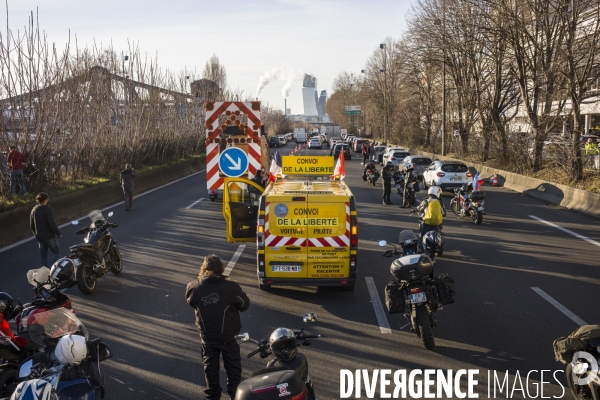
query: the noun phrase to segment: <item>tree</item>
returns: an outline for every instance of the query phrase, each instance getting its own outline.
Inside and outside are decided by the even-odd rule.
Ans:
[[[227,87],[227,76],[225,66],[221,64],[219,59],[217,55],[213,53],[213,55],[206,63],[202,74],[202,78],[210,80],[214,82],[218,85],[219,89],[224,91]]]

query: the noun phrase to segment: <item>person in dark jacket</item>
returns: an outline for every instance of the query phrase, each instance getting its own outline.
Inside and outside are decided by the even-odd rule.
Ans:
[[[131,164],[126,164],[125,170],[121,171],[120,176],[120,182],[122,186],[124,194],[125,206],[126,211],[133,209],[134,182],[134,180],[137,176],[137,175]]]
[[[383,193],[382,197],[384,205],[389,205],[393,204],[390,199],[391,191],[391,180],[393,176],[394,172],[394,167],[392,162],[388,161],[386,165],[382,169],[381,175],[383,183]]]
[[[403,193],[403,201],[401,206],[398,207],[403,208],[410,208],[414,205],[415,201],[414,196],[414,185],[417,184],[417,177],[414,171],[414,164],[406,164],[406,170],[404,179],[405,185]]]
[[[37,241],[40,249],[41,265],[50,268],[59,257],[60,250],[58,240],[62,235],[58,227],[55,222],[52,208],[48,206],[49,198],[48,194],[41,192],[36,197],[37,204],[32,210],[30,216],[30,226]],[[48,249],[53,254],[48,261]]]
[[[242,368],[241,363],[240,347],[234,337],[240,332],[241,324],[239,313],[247,310],[250,304],[248,297],[242,290],[239,284],[226,279],[223,275],[224,268],[219,257],[213,254],[206,256],[200,270],[198,278],[187,285],[185,296],[189,305],[195,308],[196,322],[201,339],[205,377],[207,386],[204,392],[208,400],[216,400],[221,398],[221,390],[219,373],[220,365],[220,355],[222,355],[227,378],[227,392],[231,399],[234,399],[237,387],[241,381]]]

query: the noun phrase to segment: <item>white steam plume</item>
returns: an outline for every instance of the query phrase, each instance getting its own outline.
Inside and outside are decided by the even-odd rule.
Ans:
[[[260,77],[256,93],[256,98],[268,83],[277,80],[284,80],[287,82],[282,89],[282,94],[284,98],[287,98],[292,88],[303,81],[304,76],[304,72],[301,70],[288,70],[280,68],[276,68],[266,72]]]

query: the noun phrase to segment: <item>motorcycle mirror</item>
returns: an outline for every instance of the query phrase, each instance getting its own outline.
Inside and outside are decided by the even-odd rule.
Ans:
[[[70,224],[74,225],[78,225],[79,223],[79,221],[77,220],[75,220],[70,222],[72,223]]]
[[[380,240],[378,243],[379,246],[383,247],[387,245],[387,241],[383,240]]]
[[[235,335],[235,339],[238,344],[241,343],[243,343],[250,340],[250,337],[248,333],[246,332],[241,334]]]
[[[112,211],[108,213],[108,217],[112,217],[114,214]]]
[[[303,317],[303,322],[307,323],[310,322],[316,322],[317,320],[317,313],[315,312],[309,312],[311,313],[303,314],[302,319]]]

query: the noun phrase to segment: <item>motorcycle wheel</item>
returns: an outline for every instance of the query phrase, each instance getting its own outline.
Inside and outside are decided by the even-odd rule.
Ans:
[[[481,211],[475,210],[473,210],[475,209],[471,210],[471,215],[475,224],[481,224],[482,222],[483,215]]]
[[[92,266],[87,262],[82,262],[82,264],[77,268],[76,273],[77,285],[81,292],[87,295],[91,294],[95,291],[96,285],[97,280],[93,272]]]
[[[417,314],[416,318],[421,332],[421,337],[424,347],[429,350],[433,350],[435,347],[435,343],[433,334],[433,330],[429,316],[424,306],[419,306],[421,307],[417,307]]]
[[[117,248],[113,246],[110,252],[110,256],[111,262],[110,269],[113,274],[116,275],[120,274],[122,271],[122,260],[120,252]]]
[[[565,372],[568,382],[568,388],[574,398],[578,400],[592,400],[594,397],[589,386],[584,386],[578,385],[573,381],[572,372],[572,365],[568,364],[566,368]]]
[[[453,213],[457,214],[455,215],[460,215],[460,207],[459,203],[456,198],[453,198],[450,203],[450,207]]]
[[[16,388],[17,382],[18,372],[16,368],[8,367],[0,370],[0,398],[10,397]]]

